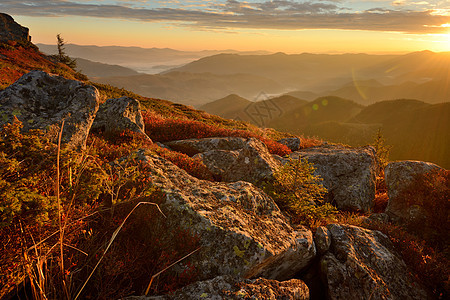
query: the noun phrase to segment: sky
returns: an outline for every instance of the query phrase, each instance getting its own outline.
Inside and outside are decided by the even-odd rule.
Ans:
[[[299,53],[307,52],[318,53],[401,53],[424,50],[439,51],[450,51],[450,0],[409,1],[405,0],[386,1],[382,0],[368,0],[364,1],[342,0],[299,1],[279,0],[268,1],[260,0],[189,0],[185,1],[171,0],[166,1],[126,0],[50,0],[28,1],[0,0],[0,12],[8,13],[20,24],[29,28],[34,43],[54,44],[59,32],[68,43],[105,46],[109,45],[169,48],[184,50],[213,50],[232,49],[244,51],[263,50],[274,52]]]

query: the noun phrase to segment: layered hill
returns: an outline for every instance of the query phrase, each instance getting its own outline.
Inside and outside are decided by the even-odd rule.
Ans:
[[[65,47],[68,55],[75,57],[108,64],[119,65],[134,69],[140,72],[152,74],[173,68],[207,56],[215,55],[221,53],[261,54],[267,54],[267,51],[238,51],[229,49],[223,50],[183,51],[167,48],[147,48],[135,47],[113,46],[105,46],[85,45],[67,44]],[[57,50],[56,45],[42,44],[37,44],[40,50],[47,54],[56,54]]]
[[[240,73],[231,75],[208,73],[199,73],[175,72],[153,75],[147,74],[131,76],[103,77],[95,80],[97,82],[125,88],[145,96],[167,99],[187,105],[199,106],[234,93],[252,99],[255,95],[255,91],[266,91],[269,93],[281,93],[285,90],[278,82],[258,75]]]
[[[200,107],[199,109],[215,115],[230,119],[241,120],[249,122],[262,127],[269,120],[261,119],[261,115],[267,115],[268,119],[278,118],[284,115],[284,113],[301,107],[308,102],[289,95],[287,95],[271,98],[264,94],[261,94],[258,101],[250,101],[235,94],[231,94],[226,97],[217,100],[206,104]]]
[[[76,58],[77,70],[89,77],[93,79],[97,77],[120,76],[130,76],[139,75],[139,72],[135,71],[135,70],[118,65],[114,65],[97,62],[81,58]]]

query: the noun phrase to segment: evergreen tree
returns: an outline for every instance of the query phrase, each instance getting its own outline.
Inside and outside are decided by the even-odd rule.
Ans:
[[[65,49],[65,42],[63,38],[62,38],[60,34],[57,34],[57,48],[58,52],[57,57],[58,61],[68,66],[73,69],[77,68],[76,67],[76,60],[74,59],[72,59],[66,54]]]

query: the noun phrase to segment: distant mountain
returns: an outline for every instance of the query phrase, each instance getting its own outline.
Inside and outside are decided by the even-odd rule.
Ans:
[[[260,91],[266,91],[272,94],[280,94],[285,90],[279,83],[261,76],[246,74],[220,75],[208,73],[199,73],[171,72],[171,73],[151,75],[147,74],[131,76],[104,77],[95,79],[97,82],[125,88],[145,96],[157,98],[167,99],[187,105],[199,106],[231,94],[238,94],[250,99],[254,99],[258,95]]]
[[[228,74],[243,73],[260,75],[278,82],[288,90],[288,94],[297,97],[308,100],[312,100],[320,96],[332,95],[353,100],[361,104],[366,105],[379,101],[403,98],[412,98],[421,100],[431,103],[450,101],[450,53],[436,53],[429,51],[423,51],[400,55],[384,55],[350,54],[335,55],[319,54],[295,54],[289,55],[282,53],[267,55],[253,55],[221,54],[203,58],[173,70],[194,73],[209,72],[215,74]]]
[[[382,101],[366,107],[353,117],[345,121],[331,121],[312,123],[302,127],[296,132],[311,136],[316,136],[332,142],[345,143],[354,146],[365,145],[371,143],[377,130],[381,129],[388,145],[392,146],[390,160],[420,160],[433,162],[450,169],[450,103],[430,104],[418,100],[400,99],[398,100]]]
[[[264,54],[270,53],[266,51],[252,51],[220,50],[188,51],[183,51],[167,48],[148,48],[134,47],[112,46],[101,46],[87,45],[65,44],[67,54],[72,57],[77,57],[93,61],[124,66],[135,70],[141,72],[152,74],[158,73],[174,66],[183,65],[197,59],[221,53]],[[57,50],[56,45],[41,44],[37,44],[40,50],[47,54],[56,54]]]
[[[335,55],[302,53],[304,54],[291,54],[278,53],[269,55],[254,55],[220,54],[203,58],[178,68],[170,70],[194,73],[201,73],[208,72],[216,74],[233,74],[240,73],[255,74],[269,78],[284,84],[287,89],[312,90],[324,86],[331,86],[338,87],[352,79],[354,70],[366,68],[379,64],[385,63],[397,56],[389,55],[345,54]],[[361,79],[370,79],[371,77]]]
[[[321,97],[296,109],[290,110],[285,113],[282,118],[276,118],[270,121],[267,125],[268,127],[272,127],[278,130],[282,130],[302,135],[304,127],[313,124],[332,121],[339,122],[345,122],[355,116],[362,111],[363,106],[350,100],[332,96],[327,97]]]
[[[128,76],[139,75],[139,73],[129,68],[124,67],[117,65],[113,65],[95,62],[81,58],[76,58],[77,70],[91,78],[99,77],[118,76]]]
[[[358,71],[357,73],[360,73],[364,75],[371,74],[372,78],[378,78],[382,83],[390,85],[396,85],[411,81],[418,83],[423,83],[432,80],[436,80],[437,81],[450,79],[450,52],[445,52],[437,53],[429,51],[419,51],[395,57],[389,60]]]
[[[415,100],[397,100],[393,101],[384,101],[368,106],[352,119],[352,121],[362,123],[377,123],[382,130],[388,144],[392,145],[391,155],[391,159],[395,160],[402,159],[412,159],[429,161],[434,162],[446,168],[450,168],[450,103],[430,104]]]
[[[421,84],[410,81],[398,85],[384,86],[383,85],[375,86],[357,82],[348,84],[341,88],[335,90],[324,92],[324,94],[328,94],[346,98],[365,104],[371,104],[375,102],[386,100],[404,98],[413,98],[422,100],[431,103],[439,103],[447,101],[450,101],[450,86],[448,82],[443,80],[437,81],[432,80]]]
[[[285,113],[298,108],[307,103],[307,101],[299,99],[295,97],[287,95],[272,98],[268,98],[265,94],[261,94],[257,101],[250,101],[237,95],[233,94],[228,96],[204,105],[199,108],[209,113],[221,116],[225,118],[246,121],[259,126],[265,126],[265,123],[276,118],[282,118]]]
[[[319,95],[315,93],[308,91],[292,91],[286,94],[297,98],[308,100],[306,101],[311,101],[319,97]]]
[[[232,119],[243,118],[238,115],[242,114],[247,106],[253,103],[252,102],[235,94],[232,94],[225,97],[212,102],[206,104],[198,108],[207,112],[211,114],[218,115],[225,118]]]

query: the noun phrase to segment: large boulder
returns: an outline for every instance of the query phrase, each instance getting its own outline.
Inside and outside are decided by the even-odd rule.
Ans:
[[[191,156],[196,154],[210,151],[215,150],[225,150],[230,151],[242,149],[246,144],[247,139],[238,137],[215,137],[213,138],[191,139],[172,141],[165,143],[168,146],[173,150],[184,153]]]
[[[449,198],[450,192],[450,173],[437,165],[430,163],[418,161],[398,161],[389,163],[385,170],[385,178],[389,200],[386,210],[386,214],[394,221],[408,226],[409,229],[426,238],[439,238],[440,235],[444,240],[448,236],[450,219],[448,217],[450,206]]]
[[[139,101],[128,97],[123,97],[115,99],[108,99],[105,103],[101,104],[98,111],[91,129],[103,131],[107,133],[127,130],[139,133],[149,139],[145,132],[145,127],[143,119]]]
[[[70,147],[84,147],[90,129],[93,122],[99,106],[99,94],[96,88],[78,81],[68,80],[62,77],[45,73],[41,71],[31,71],[23,76],[13,84],[0,93],[0,124],[11,123],[14,116],[23,122],[23,130],[35,129],[50,130],[57,134],[63,120],[65,120],[62,139]]]
[[[385,169],[385,180],[389,199],[387,208],[386,209],[386,213],[395,220],[404,221],[410,220],[421,215],[416,213],[421,208],[413,205],[411,206],[408,201],[404,201],[402,194],[406,191],[410,190],[414,181],[419,175],[423,175],[443,168],[440,167],[432,163],[417,161],[397,161],[395,162],[390,162]]]
[[[321,259],[320,263],[322,276],[327,286],[327,299],[427,299],[428,295],[409,273],[404,261],[395,251],[391,242],[388,237],[378,231],[373,231],[350,225],[329,224],[327,228],[331,234],[332,240],[329,250]]]
[[[268,151],[267,147],[260,141],[251,137],[250,139],[242,141],[242,147],[238,150],[232,151],[228,150],[211,150],[197,155],[203,162],[215,177],[219,180],[227,182],[232,182],[241,180],[257,184],[273,178],[273,174],[281,165]],[[235,142],[231,145],[236,145],[239,143]]]
[[[187,300],[210,299],[237,299],[265,299],[301,300],[305,300],[309,299],[309,290],[305,283],[298,279],[293,279],[281,282],[274,280],[270,280],[262,278],[241,280],[228,276],[220,276],[210,280],[197,282],[176,291],[173,294],[161,296],[147,297],[130,297],[125,299],[130,300],[146,299],[151,300]]]
[[[31,38],[29,34],[29,29],[20,25],[20,24],[16,23],[13,18],[9,15],[0,12],[0,42],[15,41],[21,41],[30,42]]]
[[[152,183],[166,194],[159,206],[167,217],[158,221],[153,225],[152,230],[156,236],[169,237],[171,233],[184,229],[199,237],[201,249],[191,256],[191,264],[200,270],[199,280],[209,279],[222,275],[229,275],[246,278],[261,277],[280,280],[290,279],[296,273],[308,265],[316,253],[311,231],[303,227],[294,230],[271,198],[250,183],[241,181],[230,183],[218,183],[200,180],[191,176],[168,161],[141,150],[136,153],[136,159],[148,166],[152,173]]]
[[[315,174],[323,178],[323,185],[329,190],[325,199],[335,205],[339,210],[370,211],[375,197],[377,164],[374,147],[369,147],[353,148],[336,145],[324,145],[294,152],[289,156],[294,159],[305,158],[316,168]]]

